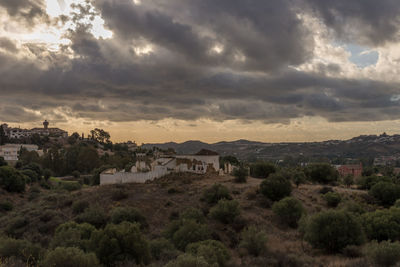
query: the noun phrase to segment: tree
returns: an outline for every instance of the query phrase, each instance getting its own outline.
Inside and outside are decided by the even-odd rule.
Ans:
[[[266,178],[271,174],[276,172],[276,166],[270,163],[258,162],[260,163],[257,163],[250,165],[250,174],[252,177],[259,178]]]
[[[246,183],[248,174],[248,170],[245,166],[241,164],[240,166],[233,171],[233,174],[235,178],[235,182],[240,183]]]
[[[279,216],[282,222],[293,228],[296,228],[301,217],[305,212],[305,210],[302,205],[300,201],[294,198],[290,197],[287,197],[275,203],[272,208],[274,213]]]
[[[295,171],[292,176],[292,179],[294,183],[295,183],[297,188],[298,188],[300,184],[304,184],[306,181],[306,177],[303,171]]]
[[[331,165],[327,163],[316,163],[309,165],[305,170],[306,174],[310,179],[311,180],[315,182],[324,184],[334,182],[338,180],[338,173],[336,169]]]
[[[4,129],[2,125],[0,125],[0,145],[2,145],[7,144],[5,143],[9,140],[8,139],[5,133]]]
[[[83,147],[80,151],[78,157],[78,161],[77,166],[78,170],[82,173],[89,173],[100,165],[100,160],[97,152],[94,148],[90,147]]]
[[[354,184],[354,176],[352,175],[346,175],[343,179],[343,184],[347,186],[348,187],[349,187]]]
[[[79,140],[80,136],[77,132],[75,132],[70,136],[69,136],[67,141],[68,141],[69,144],[72,145],[76,144],[77,140]]]
[[[68,248],[59,247],[53,250],[48,253],[43,261],[43,266],[71,267],[73,266],[80,267],[93,267],[100,266],[99,262],[94,253],[85,253],[81,250],[77,248],[72,247]]]
[[[292,188],[291,182],[282,175],[279,173],[275,174],[272,174],[262,182],[260,186],[260,192],[265,196],[273,201],[277,201],[291,194]]]
[[[392,183],[386,182],[380,182],[376,184],[370,189],[369,193],[377,199],[379,200],[382,205],[390,206],[393,205],[396,200],[400,198],[400,185],[397,185]]]
[[[0,185],[1,187],[9,192],[23,192],[25,189],[25,180],[24,175],[12,167],[8,166],[3,166],[1,167],[0,168]]]
[[[102,144],[109,143],[110,143],[110,134],[102,129],[96,128],[95,129],[90,131],[91,133],[92,139]]]
[[[267,236],[265,232],[263,231],[259,231],[255,226],[251,226],[245,230],[241,233],[241,237],[242,241],[240,242],[239,246],[245,249],[246,249],[249,254],[254,256],[257,257],[264,253],[266,250]]]

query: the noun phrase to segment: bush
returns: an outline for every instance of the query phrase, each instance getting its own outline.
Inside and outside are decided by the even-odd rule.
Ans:
[[[9,221],[5,230],[5,233],[10,236],[13,237],[17,238],[21,237],[26,230],[26,227],[29,223],[29,219],[28,221],[27,217],[21,216],[18,216],[14,217]]]
[[[383,181],[384,182],[392,182],[390,178],[386,177],[380,177],[373,175],[371,176],[364,176],[358,179],[357,183],[359,189],[368,190],[369,190],[376,184]]]
[[[42,258],[43,251],[41,247],[33,244],[25,240],[19,240],[11,238],[0,238],[0,258],[9,258],[13,257],[21,260],[29,265],[33,265]]]
[[[128,198],[128,193],[123,189],[114,189],[111,196],[112,200],[117,201],[118,201]]]
[[[300,184],[304,184],[305,183],[307,179],[303,171],[297,171],[292,175],[292,179],[294,183],[295,183],[297,188],[298,188]]]
[[[78,214],[79,214],[85,211],[89,206],[89,202],[84,200],[77,200],[79,201],[75,201],[72,205],[72,209],[73,213]]]
[[[210,217],[223,223],[226,224],[232,223],[235,219],[236,217],[240,215],[240,211],[239,202],[235,200],[231,200],[221,199],[216,206],[212,207],[210,211]]]
[[[248,174],[248,169],[246,168],[242,165],[241,164],[238,168],[234,169],[233,174],[233,175],[235,178],[235,182],[240,183],[246,183]]]
[[[354,184],[354,176],[352,175],[345,175],[347,176],[343,177],[343,184],[347,186],[348,187],[349,187]]]
[[[285,223],[289,226],[293,228],[296,228],[301,217],[305,212],[305,211],[300,201],[291,197],[287,197],[275,203],[272,208],[274,213],[280,217],[281,221]]]
[[[201,256],[195,256],[191,254],[182,254],[184,255],[180,255],[177,259],[170,262],[166,265],[164,266],[167,267],[189,267],[193,266],[198,267],[213,267]]]
[[[385,240],[399,240],[400,234],[400,208],[389,208],[391,209],[378,210],[371,212],[363,214],[362,218],[363,222],[364,230],[367,236],[371,240],[376,240],[380,241]]]
[[[396,200],[400,198],[400,185],[392,184],[394,183],[384,182],[380,182],[376,184],[370,189],[369,193],[378,200],[379,200],[382,205],[384,205],[388,206],[393,205]]]
[[[346,247],[342,250],[342,254],[347,257],[352,258],[358,258],[363,256],[363,253],[361,247],[353,245],[351,245]]]
[[[188,244],[209,239],[211,236],[210,231],[207,225],[198,223],[193,220],[185,220],[177,225],[176,231],[174,231],[171,239],[175,246],[177,248],[183,251]]]
[[[398,201],[397,199],[393,205],[393,207],[400,208],[400,199],[398,199]]]
[[[130,222],[132,223],[136,222],[140,224],[141,228],[145,228],[148,227],[148,224],[145,217],[136,209],[132,207],[119,207],[112,210],[111,215],[111,222],[115,224],[118,224],[124,221]]]
[[[290,195],[292,190],[292,186],[290,181],[283,176],[279,174],[272,174],[261,183],[260,188],[260,192],[265,196],[273,201],[278,201],[283,198]]]
[[[92,234],[95,230],[94,226],[87,223],[79,224],[72,222],[68,222],[58,226],[56,230],[53,238],[51,242],[51,247],[55,248],[58,247],[76,247],[81,249],[85,251],[89,248],[89,242]]]
[[[224,245],[224,244],[218,241],[212,240],[207,240],[198,242],[187,245],[186,252],[199,257],[203,257],[210,265],[225,266],[227,262],[230,258],[230,254],[228,250]]]
[[[361,245],[364,241],[364,237],[361,224],[353,214],[342,211],[329,210],[314,215],[307,220],[302,221],[307,225],[302,226],[304,233],[304,239],[310,243],[315,248],[324,249],[329,252],[338,252],[347,246],[352,245]]]
[[[210,188],[205,190],[203,194],[203,199],[209,204],[214,204],[218,203],[219,200],[224,199],[228,199],[228,200],[232,199],[228,189],[224,186],[220,184],[215,184]]]
[[[23,166],[23,170],[30,170],[36,173],[36,176],[40,178],[36,179],[39,180],[42,175],[42,169],[40,165],[36,163],[30,163],[27,165]]]
[[[43,262],[43,266],[71,267],[91,267],[100,266],[99,262],[94,253],[85,253],[80,249],[72,247],[68,248],[59,247],[54,250],[50,251],[46,256]]]
[[[266,250],[267,234],[263,231],[259,231],[255,226],[251,226],[245,230],[241,233],[241,241],[239,245],[242,248],[246,249],[249,254],[257,257],[264,253]]]
[[[378,266],[393,266],[397,264],[400,260],[400,243],[396,242],[384,241],[380,243],[378,243],[375,241],[371,243],[366,247],[366,256],[374,263]]]
[[[339,193],[333,192],[329,192],[324,195],[324,198],[327,203],[328,206],[331,207],[337,207],[340,202],[341,202],[341,195]]]
[[[160,239],[155,239],[150,241],[150,251],[153,259],[158,260],[169,260],[176,257],[179,253],[174,246],[170,241],[164,238],[158,238]]]
[[[13,208],[13,204],[11,202],[7,201],[3,201],[1,202],[0,203],[0,212],[4,211],[3,212],[11,211]]]
[[[276,168],[275,165],[269,163],[265,163],[259,162],[261,163],[257,163],[250,165],[250,174],[252,177],[259,178],[266,178],[271,174],[275,173],[276,172]]]
[[[43,172],[43,176],[46,182],[47,181],[48,181],[52,175],[52,174],[51,170],[47,169],[46,168]]]
[[[36,172],[29,169],[24,169],[26,170],[22,170],[21,173],[30,179],[31,182],[37,182],[39,179],[39,177]]]
[[[91,248],[95,252],[101,263],[102,263],[108,266],[118,261],[125,261],[134,260],[139,265],[144,264],[148,264],[151,258],[150,254],[149,243],[141,233],[139,224],[127,222],[123,222],[118,225],[112,224],[108,224],[104,229],[95,231],[92,233],[91,242]]]
[[[12,167],[8,166],[4,166],[0,167],[0,186],[4,189],[9,192],[23,192],[25,189],[25,179],[23,175],[18,171]]]
[[[353,214],[359,215],[364,214],[366,211],[364,207],[360,204],[356,202],[351,201],[346,203],[342,206],[342,209],[348,212],[355,213]]]
[[[314,163],[306,167],[305,172],[311,181],[324,184],[334,182],[338,180],[338,173],[336,169],[331,165],[326,163]]]
[[[319,193],[324,195],[325,194],[330,192],[334,192],[332,188],[333,187],[323,186],[319,191]]]
[[[74,178],[80,178],[80,172],[76,170],[71,173]]]
[[[81,214],[77,217],[76,218],[76,222],[81,223],[88,223],[98,228],[105,226],[108,220],[108,217],[106,213],[103,209],[98,206],[94,206],[87,209]]]
[[[180,216],[179,215],[180,220],[194,220],[198,223],[205,223],[205,218],[203,213],[201,210],[191,207],[182,212]]]
[[[79,182],[73,181],[60,181],[59,184],[60,188],[66,190],[70,192],[78,190],[82,188],[82,186]]]

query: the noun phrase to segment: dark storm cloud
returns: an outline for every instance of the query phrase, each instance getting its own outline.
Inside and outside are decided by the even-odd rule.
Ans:
[[[399,101],[393,101],[393,96],[400,94],[399,84],[371,80],[364,78],[356,79],[334,78],[342,71],[341,66],[333,64],[320,64],[315,72],[307,73],[293,69],[311,58],[314,45],[313,33],[300,18],[299,11],[316,15],[343,38],[352,38],[354,42],[374,39],[394,40],[397,29],[390,28],[397,17],[390,11],[386,21],[381,21],[385,8],[390,8],[395,3],[387,0],[369,22],[368,15],[374,6],[372,1],[366,1],[366,6],[360,6],[361,0],[347,2],[341,1],[285,0],[258,1],[254,0],[197,0],[193,1],[173,0],[166,1],[156,0],[142,1],[142,5],[136,5],[130,0],[97,0],[92,2],[104,20],[106,27],[115,33],[112,39],[97,39],[91,34],[84,18],[93,15],[93,10],[82,6],[76,7],[82,10],[71,19],[79,26],[66,35],[72,41],[59,52],[48,51],[43,45],[25,44],[21,46],[35,57],[19,59],[11,54],[20,49],[9,39],[0,39],[0,47],[9,52],[0,52],[0,106],[15,106],[10,114],[2,110],[0,120],[10,121],[19,116],[21,121],[33,120],[37,115],[26,110],[38,110],[43,116],[48,114],[60,120],[66,119],[58,114],[92,120],[129,121],[171,118],[190,120],[205,117],[220,121],[229,119],[254,120],[288,123],[290,119],[305,116],[321,116],[331,121],[352,121],[397,119],[400,114]],[[153,51],[142,56],[134,48],[149,43],[153,46]],[[357,35],[346,32],[354,20],[359,22]],[[345,24],[341,26],[328,15],[337,13]],[[8,14],[21,18],[18,12],[12,12],[12,3],[7,1]],[[212,50],[216,44],[223,47],[219,54]],[[373,29],[380,30],[381,37],[371,35]],[[41,3],[34,1],[16,1],[14,5],[25,3]],[[360,26],[365,19],[365,28]]]
[[[9,15],[22,21],[26,22],[25,26],[34,26],[30,24],[37,19],[43,20],[47,20],[48,18],[47,14],[45,10],[46,5],[44,0],[0,0],[0,7],[3,7]]]
[[[334,30],[342,40],[350,42],[357,42],[366,45],[372,46],[381,44],[387,41],[399,41],[400,5],[398,0],[345,0],[304,0],[307,4],[309,8],[316,12],[323,20],[326,25]]]

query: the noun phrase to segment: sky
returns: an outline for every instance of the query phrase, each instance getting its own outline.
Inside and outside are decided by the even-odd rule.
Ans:
[[[87,133],[94,128],[103,128],[111,133],[113,141],[133,140],[139,143],[196,140],[208,142],[243,139],[268,142],[318,141],[349,138],[362,134],[400,134],[400,2],[396,0],[268,0],[25,0],[0,0],[0,122],[5,122],[12,126],[38,127],[45,118],[54,126],[71,132]]]

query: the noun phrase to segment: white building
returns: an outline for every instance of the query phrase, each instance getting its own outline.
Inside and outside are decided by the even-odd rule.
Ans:
[[[6,124],[4,124],[0,125],[0,127],[2,127],[4,131],[6,136],[10,139],[17,139],[26,138],[32,136],[33,134],[37,134],[41,136],[61,137],[66,138],[68,137],[68,132],[65,131],[58,128],[49,128],[49,123],[47,120],[43,122],[43,128],[24,129],[18,128],[11,128]]]
[[[219,173],[220,168],[219,163],[219,153],[204,149],[194,155],[178,155],[161,157],[155,160],[149,165],[142,160],[137,160],[136,166],[132,167],[131,172],[121,172],[109,173],[103,172],[100,176],[100,185],[123,183],[145,183],[146,181],[150,181],[154,179],[159,178],[171,173],[187,172],[199,174],[214,173]],[[146,168],[148,167],[152,168],[149,170]],[[140,171],[145,169],[147,171]]]
[[[5,144],[7,145],[0,146],[0,157],[2,157],[7,161],[18,161],[19,157],[19,153],[22,147],[29,151],[37,151],[38,153],[38,147],[37,145],[23,144]]]

